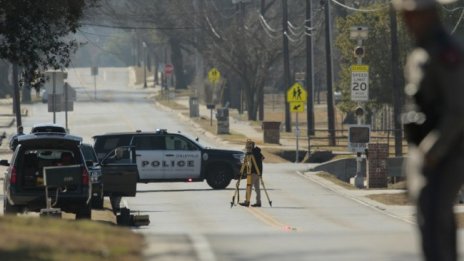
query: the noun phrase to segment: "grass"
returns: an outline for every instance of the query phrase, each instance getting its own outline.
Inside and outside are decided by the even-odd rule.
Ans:
[[[142,260],[141,255],[144,245],[143,237],[125,228],[118,227],[105,223],[90,221],[78,221],[62,219],[27,217],[20,217],[4,216],[0,218],[0,229],[1,233],[0,242],[0,255],[3,261],[14,260],[67,260],[72,261],[85,260],[90,261],[97,260],[132,261],[138,261]]]
[[[318,176],[328,180],[337,185],[342,187],[346,189],[353,190],[358,189],[356,188],[350,184],[343,181],[337,178],[336,176],[326,172],[321,172],[316,174]]]
[[[401,192],[403,193],[394,193],[376,194],[368,195],[367,197],[371,199],[387,205],[412,205],[412,203],[409,198],[406,192]]]

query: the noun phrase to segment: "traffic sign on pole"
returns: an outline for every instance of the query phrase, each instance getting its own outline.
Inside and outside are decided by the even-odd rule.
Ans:
[[[293,112],[304,112],[305,104],[305,102],[290,102],[290,111]]]
[[[364,101],[364,102],[369,100],[369,66],[367,65],[352,65],[351,68],[352,73],[351,80],[351,100],[354,101]]]
[[[287,102],[306,102],[307,100],[307,93],[306,91],[300,83],[295,83],[287,92]]]
[[[170,75],[173,73],[174,67],[172,64],[165,64],[164,71],[165,74],[169,76]]]
[[[208,73],[208,79],[211,83],[215,84],[216,83],[220,80],[221,76],[220,72],[215,68],[213,67]]]

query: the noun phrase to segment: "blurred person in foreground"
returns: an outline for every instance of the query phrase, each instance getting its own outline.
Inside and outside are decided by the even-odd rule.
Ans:
[[[409,55],[405,68],[406,84],[405,88],[406,100],[405,112],[402,116],[406,138],[409,145],[409,155],[404,169],[408,178],[408,187],[410,195],[417,204],[417,220],[421,236],[422,250],[426,261],[446,261],[457,260],[457,239],[456,222],[454,214],[454,206],[458,192],[464,180],[464,53],[463,49],[444,27],[439,16],[440,4],[450,3],[454,0],[393,0],[394,7],[400,11],[406,26],[415,42],[415,46]]]

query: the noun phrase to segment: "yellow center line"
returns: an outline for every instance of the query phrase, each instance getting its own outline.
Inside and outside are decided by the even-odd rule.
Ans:
[[[272,227],[285,232],[296,232],[297,228],[291,226],[281,222],[270,215],[261,210],[257,209],[259,208],[248,207],[247,206],[246,210],[258,219],[262,221],[264,223]]]

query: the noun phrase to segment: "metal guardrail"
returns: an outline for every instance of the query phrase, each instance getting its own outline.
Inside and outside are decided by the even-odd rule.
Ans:
[[[336,148],[341,150],[348,149],[348,129],[336,129],[334,132],[336,133],[335,140],[335,145],[330,145],[329,140],[329,129],[315,129],[314,131],[315,135],[311,135],[309,141],[311,148]],[[384,143],[388,144],[389,150],[389,155],[395,155],[395,139],[394,134],[396,130],[392,129],[387,130],[371,130],[370,143]],[[405,139],[403,133],[402,146],[402,151],[404,155],[407,150],[407,143]],[[305,132],[301,131],[300,138],[302,142],[308,141],[308,137]],[[296,138],[293,133],[288,135],[282,135],[282,138],[289,139],[291,140]]]

